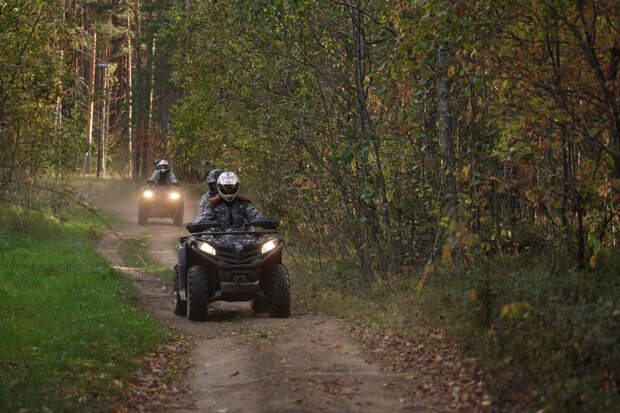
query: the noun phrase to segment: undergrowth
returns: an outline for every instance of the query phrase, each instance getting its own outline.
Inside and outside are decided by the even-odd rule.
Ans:
[[[66,209],[63,220],[44,213],[5,205],[0,210],[0,380],[0,411],[40,410],[53,411],[109,411],[111,405],[129,385],[132,374],[144,364],[143,358],[166,340],[167,333],[150,317],[137,310],[130,302],[135,292],[127,279],[116,272],[107,261],[93,250],[92,245],[106,230],[101,222],[82,209]]]
[[[170,268],[157,262],[148,252],[150,245],[148,237],[141,233],[138,237],[132,238],[124,239],[120,248],[121,256],[125,265],[139,269],[142,272],[168,281],[172,279]]]
[[[462,277],[438,273],[424,279],[416,274],[378,277],[374,280],[363,282],[355,266],[323,261],[321,265],[310,257],[290,256],[289,261],[294,304],[299,312],[315,311],[370,322],[383,329],[416,338],[428,328],[440,328],[463,344],[463,350],[476,357],[487,372],[499,408],[518,405],[547,412],[585,411],[592,412],[607,412],[620,404],[620,261],[616,255],[595,269],[550,271],[546,258],[531,253],[492,260],[480,267],[472,268]]]

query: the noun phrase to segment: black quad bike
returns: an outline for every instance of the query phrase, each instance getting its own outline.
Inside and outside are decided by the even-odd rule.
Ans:
[[[207,319],[208,304],[217,301],[251,301],[254,313],[265,311],[272,317],[287,318],[290,314],[290,287],[287,267],[282,262],[284,239],[277,233],[278,221],[267,218],[253,221],[249,225],[250,230],[238,229],[221,230],[216,222],[209,221],[196,224],[191,223],[186,226],[193,235],[180,238],[178,252],[179,262],[174,268],[174,293],[175,297],[174,312],[193,321],[203,321]],[[265,230],[255,231],[253,227],[260,227]]]
[[[149,218],[156,217],[172,218],[174,225],[181,226],[183,222],[184,204],[183,197],[177,186],[167,185],[149,185],[144,187],[140,196],[138,214],[138,224],[143,225],[147,224]]]

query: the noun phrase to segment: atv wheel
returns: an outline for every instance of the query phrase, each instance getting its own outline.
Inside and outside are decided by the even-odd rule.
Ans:
[[[174,285],[174,314],[181,316],[187,316],[187,301],[181,300],[179,289],[180,289],[180,281],[177,268],[175,268]]]
[[[278,264],[273,269],[271,273],[271,283],[269,290],[270,301],[268,311],[271,317],[286,318],[290,316],[290,285],[287,267],[282,264]]]
[[[183,218],[184,208],[183,204],[181,204],[175,214],[174,219],[173,217],[173,222],[175,226],[182,226],[183,222]]]
[[[139,203],[138,218],[138,224],[140,225],[144,225],[147,223],[148,219],[146,216],[146,213],[145,208],[142,202]]]
[[[187,319],[194,321],[205,321],[207,318],[209,295],[209,276],[208,272],[204,267],[198,266],[191,266],[188,271],[187,296]]]

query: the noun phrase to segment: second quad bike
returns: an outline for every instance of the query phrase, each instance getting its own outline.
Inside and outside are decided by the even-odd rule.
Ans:
[[[183,222],[184,204],[183,197],[177,186],[161,185],[149,185],[142,189],[139,202],[138,219],[138,224],[143,225],[147,224],[149,218],[156,217],[172,218],[174,225],[181,226]]]
[[[174,310],[177,315],[186,316],[189,320],[202,321],[207,320],[208,304],[217,301],[251,301],[254,312],[267,311],[270,316],[285,318],[290,316],[290,285],[287,267],[282,263],[282,255],[284,240],[276,231],[279,224],[277,220],[263,218],[252,222],[246,228],[221,230],[216,222],[191,223],[186,226],[193,235],[180,238],[178,252],[179,262],[174,268],[174,291],[175,299]],[[262,227],[262,231],[256,231],[254,227]]]

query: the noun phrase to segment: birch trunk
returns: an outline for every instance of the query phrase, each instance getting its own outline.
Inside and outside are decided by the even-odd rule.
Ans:
[[[145,162],[151,162],[154,158],[154,139],[153,116],[154,89],[154,85],[155,79],[154,80],[155,65],[156,41],[153,37],[151,48],[151,65],[150,70],[149,93],[148,121],[147,126],[148,145],[147,150],[147,154]]]
[[[133,153],[134,148],[133,147],[133,99],[132,88],[133,84],[132,79],[132,55],[133,53],[131,39],[131,24],[129,10],[127,16],[127,43],[128,47],[127,58],[127,90],[128,112],[127,134],[128,136],[128,152],[129,172],[130,178],[135,179],[137,178],[137,170],[134,170]]]
[[[87,138],[86,142],[87,146],[87,150],[84,161],[84,166],[82,176],[90,173],[90,163],[93,127],[94,107],[95,76],[96,72],[96,49],[97,45],[96,20],[93,24],[93,35],[90,65],[90,72],[88,98],[87,134]]]

